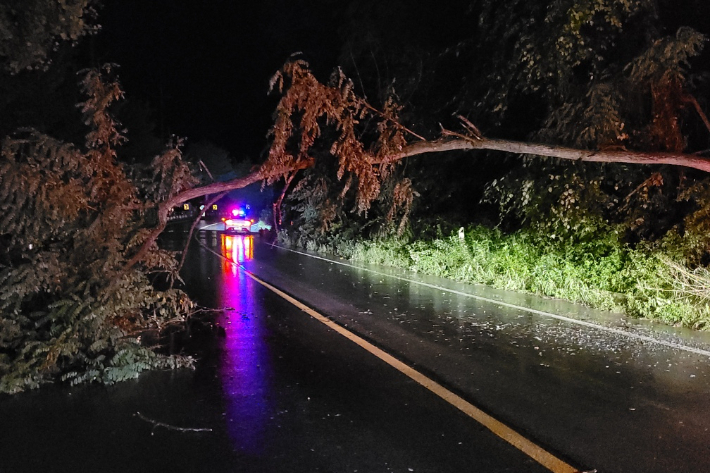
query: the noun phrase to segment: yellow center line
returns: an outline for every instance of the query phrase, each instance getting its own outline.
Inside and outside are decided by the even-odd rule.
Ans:
[[[252,279],[278,295],[339,334],[345,337],[429,390],[458,409],[525,454],[549,470],[555,473],[576,473],[580,471],[573,467],[523,436],[503,423],[492,417],[451,391],[377,347],[302,303],[275,287],[264,281],[240,265],[238,266]]]

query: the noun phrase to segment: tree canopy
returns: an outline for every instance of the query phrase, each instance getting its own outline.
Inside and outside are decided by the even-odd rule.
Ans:
[[[340,61],[360,99],[383,112],[396,103],[399,120],[412,133],[403,133],[406,143],[401,152],[392,154],[382,177],[392,176],[392,161],[435,152],[436,158],[412,160],[397,176],[415,181],[407,188],[423,196],[417,200],[430,216],[451,206],[481,208],[470,197],[492,203],[505,225],[527,222],[568,224],[592,212],[612,221],[626,221],[636,238],[657,237],[674,228],[685,231],[684,218],[703,208],[703,199],[685,191],[706,178],[709,123],[704,112],[707,96],[706,71],[703,66],[705,36],[681,22],[694,19],[672,14],[670,1],[585,1],[567,0],[558,2],[462,2],[445,8],[433,2],[421,2],[428,28],[410,19],[397,5],[360,2],[351,6],[351,26],[343,29],[346,41]],[[372,118],[358,117],[355,134],[364,150],[374,157],[382,147]],[[628,206],[627,197],[641,195],[634,189],[649,187],[654,206],[640,200]],[[323,132],[322,148],[312,147],[313,157],[339,139]],[[341,193],[338,185],[324,201],[337,202]],[[674,215],[659,228],[655,215]],[[339,214],[328,204],[324,217]],[[437,208],[426,205],[446,195]],[[481,150],[471,153],[456,155],[455,150]],[[388,121],[390,132],[400,126]],[[481,194],[470,193],[472,188],[482,189]],[[584,166],[583,162],[608,163]],[[573,198],[575,206],[564,204]],[[659,172],[664,178],[651,178]]]
[[[81,37],[96,31],[96,27],[93,23],[95,12],[92,7],[94,0],[62,0],[58,1],[36,0],[6,0],[0,6],[0,56],[4,63],[4,67],[12,73],[46,67],[51,62],[52,52],[57,50],[61,42],[67,41],[76,43]]]

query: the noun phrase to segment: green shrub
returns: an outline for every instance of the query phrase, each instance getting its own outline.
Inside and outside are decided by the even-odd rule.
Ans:
[[[683,239],[676,235],[653,245],[647,244],[632,248],[623,243],[616,228],[599,221],[589,220],[587,225],[574,234],[559,238],[541,231],[523,230],[507,235],[496,229],[477,226],[466,229],[462,238],[460,232],[426,241],[410,241],[394,238],[375,240],[341,242],[332,249],[339,255],[353,260],[398,267],[416,272],[567,300],[600,309],[621,312],[632,316],[658,320],[668,324],[704,328],[710,325],[710,273],[702,269],[691,271],[678,262],[683,252]]]

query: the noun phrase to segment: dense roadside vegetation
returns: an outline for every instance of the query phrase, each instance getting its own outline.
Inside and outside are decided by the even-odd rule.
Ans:
[[[0,5],[0,86],[2,97],[0,125],[0,393],[15,393],[56,382],[70,384],[93,382],[111,384],[136,377],[144,370],[193,366],[190,356],[165,354],[158,345],[162,331],[183,326],[196,308],[185,292],[171,284],[155,285],[156,280],[177,280],[180,255],[162,249],[148,237],[160,218],[154,205],[197,183],[198,175],[184,159],[178,142],[156,147],[156,139],[147,128],[130,136],[149,138],[124,149],[126,135],[116,115],[124,97],[114,65],[84,69],[84,61],[72,44],[97,30],[91,0],[66,1],[24,0]]]
[[[354,261],[393,266],[420,273],[450,278],[454,280],[563,299],[596,308],[654,320],[667,324],[702,329],[710,328],[710,272],[702,266],[690,271],[678,253],[679,238],[665,240],[652,245],[639,245],[633,248],[623,242],[618,229],[599,223],[592,232],[569,239],[553,238],[548,234],[530,230],[523,230],[505,234],[501,230],[483,226],[462,228],[424,240],[414,240],[395,236],[369,240],[334,238],[328,242],[322,239],[293,242],[285,232],[280,235],[281,243],[298,245],[310,250],[334,254]]]

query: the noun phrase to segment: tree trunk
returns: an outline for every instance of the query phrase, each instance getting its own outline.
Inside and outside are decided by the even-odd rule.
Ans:
[[[652,164],[662,164],[694,168],[710,173],[710,160],[695,154],[652,152],[642,152],[627,150],[582,150],[560,146],[485,138],[474,139],[455,138],[416,142],[403,148],[401,152],[380,160],[384,162],[394,162],[408,157],[422,154],[458,150],[494,150],[512,153],[542,156],[584,162],[626,163],[647,165]]]

